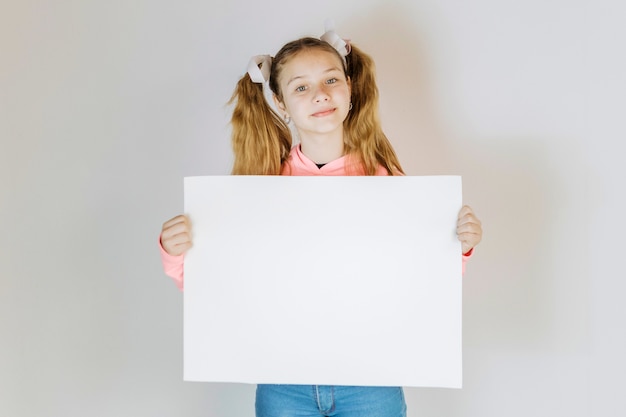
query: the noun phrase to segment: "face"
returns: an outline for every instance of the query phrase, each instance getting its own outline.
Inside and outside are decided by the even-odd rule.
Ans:
[[[345,76],[341,59],[336,55],[327,51],[312,49],[300,52],[285,63],[278,79],[283,98],[282,102],[275,97],[277,106],[282,113],[289,115],[297,129],[301,139],[305,141],[307,137],[329,135],[343,133],[343,122],[348,115],[350,103],[350,81]]]

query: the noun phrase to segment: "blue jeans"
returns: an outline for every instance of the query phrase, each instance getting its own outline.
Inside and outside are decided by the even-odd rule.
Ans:
[[[406,417],[406,405],[403,391],[401,387],[372,387],[348,386],[285,385],[258,384],[256,392],[256,417]]]

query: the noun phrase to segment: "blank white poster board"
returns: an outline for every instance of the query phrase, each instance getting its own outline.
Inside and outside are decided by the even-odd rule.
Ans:
[[[457,176],[413,177],[302,177],[262,176],[185,177],[185,211],[191,219],[194,246],[186,253],[184,292],[184,380],[194,381],[334,385],[462,387],[461,248],[455,232],[458,212],[462,204],[461,178]]]

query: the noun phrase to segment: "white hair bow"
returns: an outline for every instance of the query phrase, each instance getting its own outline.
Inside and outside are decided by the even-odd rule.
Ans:
[[[271,70],[272,58],[270,55],[258,55],[252,57],[249,62],[247,72],[253,82],[262,84],[264,97],[271,109],[273,111],[278,115],[280,115],[273,98],[273,93],[269,85],[270,74]]]
[[[334,24],[332,20],[328,19],[325,22],[325,32],[320,38],[320,40],[324,41],[331,45],[341,56],[344,62],[344,65],[346,65],[346,57],[351,51],[351,47],[348,40],[342,39],[334,30]]]

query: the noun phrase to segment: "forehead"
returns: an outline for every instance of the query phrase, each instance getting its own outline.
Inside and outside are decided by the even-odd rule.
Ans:
[[[285,75],[294,76],[302,76],[319,71],[325,71],[332,68],[336,68],[343,72],[343,63],[338,54],[333,52],[315,48],[311,48],[297,52],[290,57],[282,66],[280,73],[281,80],[285,78]]]

